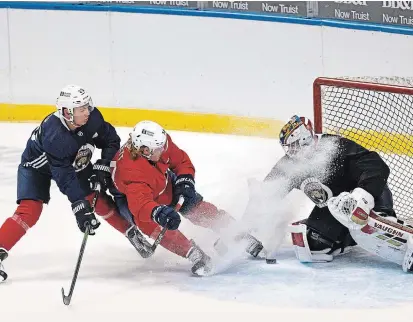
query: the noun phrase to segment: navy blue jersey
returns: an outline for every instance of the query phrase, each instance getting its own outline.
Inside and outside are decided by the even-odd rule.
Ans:
[[[89,115],[88,123],[72,131],[67,126],[65,122],[55,113],[48,115],[36,129],[31,134],[21,158],[21,164],[25,167],[29,167],[43,173],[51,176],[56,182],[61,192],[67,196],[70,202],[74,202],[85,198],[87,193],[81,187],[78,177],[76,173],[87,168],[90,162],[95,147],[102,149],[101,159],[111,160],[120,148],[120,139],[116,131],[112,125],[104,121],[103,116],[96,107]]]

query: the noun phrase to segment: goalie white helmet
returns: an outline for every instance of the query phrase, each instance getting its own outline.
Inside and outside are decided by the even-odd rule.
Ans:
[[[279,139],[282,146],[286,154],[290,157],[294,156],[305,146],[310,146],[315,142],[314,137],[314,133],[311,121],[305,117],[301,117],[294,115],[283,127],[280,133]]]
[[[133,147],[140,151],[142,147],[143,148],[147,148],[144,153],[142,153],[143,156],[153,161],[157,161],[164,150],[167,142],[167,136],[165,130],[158,124],[152,121],[142,121],[137,123],[130,134],[131,139]],[[156,159],[152,158],[156,155]]]
[[[89,108],[88,109],[90,113],[94,108],[93,102],[91,97],[87,91],[83,88],[77,85],[68,85],[61,89],[60,93],[57,99],[56,106],[60,117],[65,119],[68,121],[73,123],[74,119],[74,112],[75,108],[85,107]],[[64,113],[64,109],[67,109],[70,118],[65,117]]]

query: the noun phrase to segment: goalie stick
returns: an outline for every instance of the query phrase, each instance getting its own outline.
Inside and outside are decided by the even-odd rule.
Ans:
[[[65,292],[63,286],[61,290],[63,302],[67,307],[70,304],[74,289],[76,284],[77,278],[85,249],[90,230],[90,225],[87,224],[85,230],[82,243],[74,273],[71,284],[69,294],[65,296]],[[91,206],[94,211],[99,194],[100,190],[100,186],[98,184]]]

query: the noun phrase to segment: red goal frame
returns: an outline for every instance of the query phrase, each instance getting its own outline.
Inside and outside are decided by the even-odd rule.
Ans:
[[[356,81],[338,79],[332,78],[320,77],[316,78],[313,84],[313,101],[314,123],[314,127],[315,133],[319,134],[322,133],[322,99],[321,86],[329,86],[349,88],[367,90],[384,92],[413,95],[413,88],[409,87],[394,85],[388,85],[376,83]]]

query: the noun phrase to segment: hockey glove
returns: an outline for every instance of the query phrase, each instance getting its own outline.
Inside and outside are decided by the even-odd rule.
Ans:
[[[159,205],[161,206],[157,206],[152,210],[152,214],[151,216],[153,221],[154,221],[163,227],[165,227],[169,230],[174,230],[178,229],[179,226],[181,221],[180,215],[172,208],[168,206],[164,205]]]
[[[100,189],[105,192],[112,182],[110,168],[110,160],[100,159],[96,161],[96,162],[93,166],[93,175],[89,178],[90,184],[92,190],[97,190],[98,186],[98,182],[100,185]]]
[[[181,213],[185,213],[192,209],[196,205],[198,201],[197,195],[195,189],[195,183],[193,175],[185,174],[187,175],[178,175],[174,183],[173,192],[173,205],[177,204],[180,196],[184,196],[184,202],[181,208]]]
[[[328,207],[332,215],[343,225],[351,230],[355,230],[363,228],[367,223],[370,212],[374,206],[374,200],[373,196],[362,188],[356,188],[351,193],[347,192],[342,192],[339,196],[328,199]]]
[[[72,203],[72,210],[76,218],[79,229],[84,233],[88,224],[90,226],[89,235],[95,235],[95,230],[100,226],[100,222],[96,218],[92,208],[88,200],[80,200]]]

